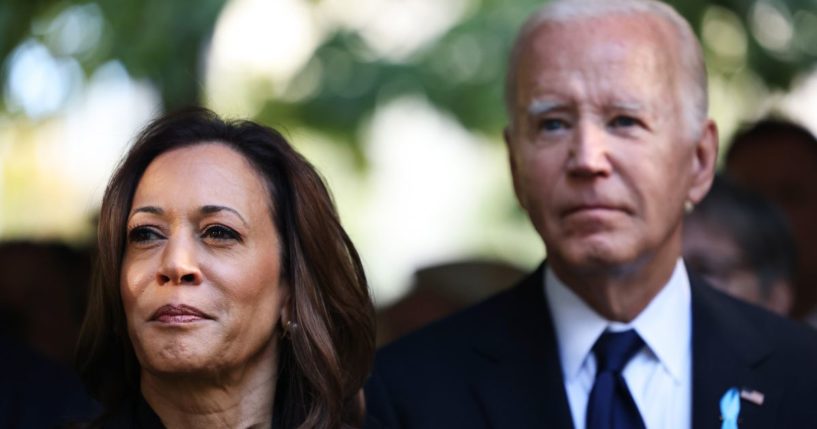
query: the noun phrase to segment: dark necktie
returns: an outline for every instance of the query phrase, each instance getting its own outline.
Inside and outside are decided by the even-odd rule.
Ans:
[[[586,429],[628,429],[632,428],[645,429],[644,423],[622,375],[622,371],[628,362],[644,345],[643,341],[633,329],[622,332],[605,332],[597,341],[593,348],[597,366],[595,381],[589,397],[586,419]]]

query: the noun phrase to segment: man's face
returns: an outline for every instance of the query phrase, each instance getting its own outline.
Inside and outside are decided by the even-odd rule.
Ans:
[[[704,132],[703,144],[689,140],[690,130],[684,128],[677,88],[680,77],[674,52],[677,46],[667,25],[653,18],[639,15],[587,19],[558,24],[542,24],[523,43],[516,71],[515,102],[512,126],[507,132],[516,195],[547,246],[549,262],[558,271],[604,270],[641,266],[657,257],[674,262],[680,254],[680,224],[685,200],[697,202],[709,188],[716,149],[714,124],[697,124]]]

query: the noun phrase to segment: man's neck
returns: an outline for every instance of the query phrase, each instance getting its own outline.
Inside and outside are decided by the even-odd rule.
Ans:
[[[549,264],[559,279],[597,313],[607,320],[628,323],[635,319],[647,306],[669,281],[680,255],[680,249],[676,252],[668,252],[633,262],[627,266],[603,267],[581,270],[571,269],[560,263],[558,258],[549,259]]]
[[[143,369],[141,379],[141,390],[145,399],[167,428],[235,427],[240,428],[270,428],[272,420],[272,406],[274,398],[277,375],[277,364],[274,351],[275,347],[270,346],[250,363],[242,368],[212,376],[193,375],[168,377],[163,375],[155,375]]]

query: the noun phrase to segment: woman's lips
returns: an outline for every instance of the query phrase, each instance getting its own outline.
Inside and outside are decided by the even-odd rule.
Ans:
[[[165,305],[156,310],[150,318],[149,321],[157,321],[163,323],[187,323],[209,319],[213,319],[209,315],[194,307],[182,304],[183,305]]]

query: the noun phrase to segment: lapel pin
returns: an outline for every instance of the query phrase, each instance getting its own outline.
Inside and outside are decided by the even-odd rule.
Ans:
[[[763,393],[756,390],[748,389],[742,389],[740,392],[740,397],[745,400],[749,402],[753,403],[759,406],[763,404],[765,397]]]
[[[740,394],[737,388],[734,387],[727,390],[721,398],[720,403],[720,407],[722,423],[721,429],[738,429],[738,419],[740,411]]]

